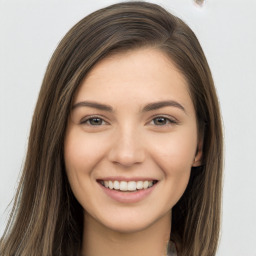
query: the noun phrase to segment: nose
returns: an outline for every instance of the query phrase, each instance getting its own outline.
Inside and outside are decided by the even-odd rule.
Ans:
[[[142,139],[139,133],[131,129],[127,128],[115,133],[115,135],[113,139],[113,143],[111,144],[111,148],[109,152],[109,160],[113,163],[118,164],[124,167],[130,167],[136,164],[142,163],[145,159],[145,150],[143,144]]]

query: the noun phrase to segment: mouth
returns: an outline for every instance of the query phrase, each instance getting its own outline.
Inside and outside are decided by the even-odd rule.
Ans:
[[[125,181],[119,180],[121,181],[115,180],[97,180],[98,183],[104,187],[110,190],[113,190],[121,192],[134,192],[144,190],[146,190],[154,186],[158,181],[159,180],[148,180],[130,181]]]

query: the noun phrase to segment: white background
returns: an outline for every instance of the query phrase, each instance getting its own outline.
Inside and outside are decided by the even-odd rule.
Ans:
[[[255,166],[256,152],[256,88],[255,84],[256,66],[256,0],[208,0],[204,6],[200,7],[194,4],[193,0],[154,0],[150,2],[158,3],[183,19],[193,29],[202,45],[210,65],[216,85],[221,105],[225,132],[225,147],[226,155],[224,181],[223,216],[221,239],[218,256],[256,256],[256,170]],[[98,1],[64,0],[58,1],[48,0],[34,1],[0,0],[0,236],[3,232],[9,210],[6,209],[14,194],[24,159],[32,114],[45,70],[50,57],[60,40],[69,29],[82,18],[91,12],[101,7],[117,2],[113,0]]]

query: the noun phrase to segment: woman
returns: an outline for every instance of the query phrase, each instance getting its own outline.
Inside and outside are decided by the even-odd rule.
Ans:
[[[67,33],[52,56],[45,75],[33,118],[26,161],[9,223],[1,240],[1,255],[82,255],[86,256],[111,255],[173,255],[174,251],[179,256],[204,256],[215,255],[219,236],[222,180],[222,133],[219,106],[210,70],[197,38],[188,26],[179,19],[157,5],[144,2],[128,2],[118,4],[99,10],[84,18]]]

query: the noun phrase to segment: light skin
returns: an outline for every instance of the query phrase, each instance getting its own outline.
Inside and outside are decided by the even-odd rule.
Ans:
[[[195,110],[189,92],[188,84],[183,76],[177,69],[169,57],[158,49],[150,48],[142,48],[112,55],[104,59],[95,66],[84,79],[75,96],[66,134],[64,150],[66,170],[73,193],[84,209],[84,230],[82,250],[82,256],[95,256],[102,255],[109,256],[122,255],[161,256],[166,254],[166,247],[170,238],[171,222],[171,210],[183,194],[188,183],[192,166],[199,166],[202,154],[201,143],[198,136]],[[117,200],[106,193],[107,188],[102,185],[101,181],[115,179],[139,180],[143,179],[156,181],[149,193],[135,201],[125,201],[121,195],[121,200]],[[118,192],[129,197],[133,192]]]

